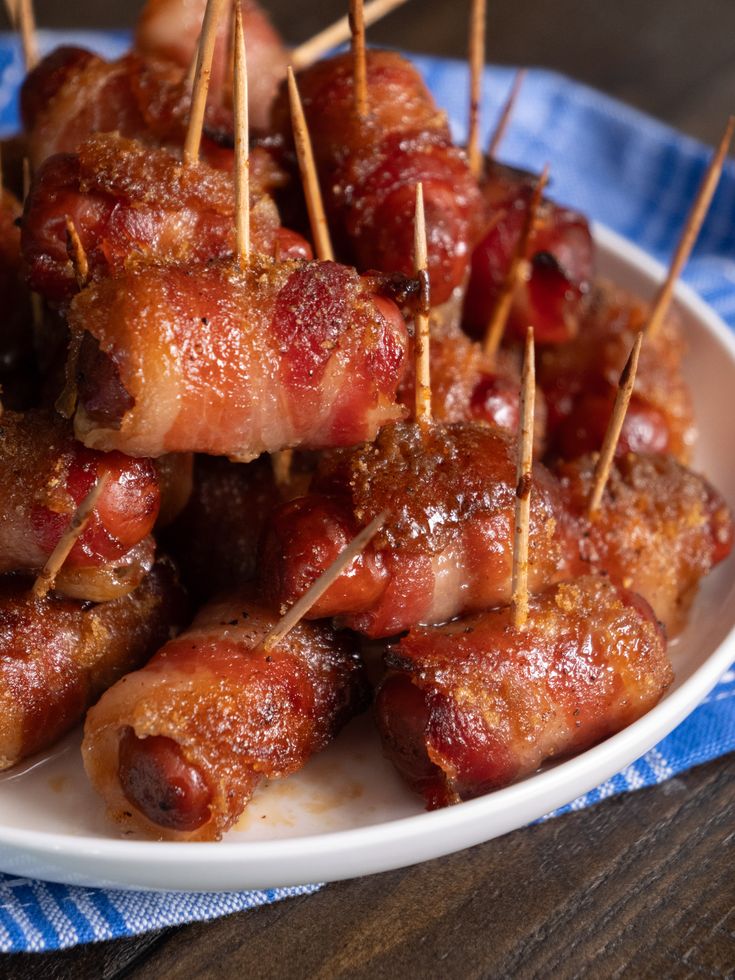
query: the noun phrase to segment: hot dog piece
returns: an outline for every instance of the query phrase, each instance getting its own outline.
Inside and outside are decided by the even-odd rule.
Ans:
[[[164,646],[145,668],[120,680],[88,714],[82,751],[89,778],[104,799],[113,818],[150,836],[180,840],[216,840],[236,821],[260,782],[294,773],[330,741],[346,721],[365,706],[367,687],[353,641],[323,625],[302,623],[268,654],[259,645],[278,618],[260,603],[243,596],[212,603],[201,611],[189,630]]]
[[[566,342],[577,334],[588,307],[594,269],[594,247],[588,223],[583,215],[544,199],[540,208],[526,258],[529,264],[528,274],[516,289],[507,325],[508,334],[522,340],[529,323],[534,325],[536,342],[540,344],[557,344]],[[464,304],[464,325],[472,336],[482,336],[487,329],[518,243],[533,193],[534,179],[531,175],[489,161],[481,186],[490,218],[497,218],[475,247],[472,254],[470,276]]]
[[[60,154],[46,160],[35,177],[23,215],[22,248],[29,284],[54,304],[68,301],[78,290],[76,274],[68,253],[67,219],[71,217],[87,258],[92,279],[121,273],[131,256],[149,256],[164,261],[200,262],[233,255],[235,248],[234,190],[231,176],[202,163],[185,167],[169,153],[114,134],[96,135],[82,143],[77,154]],[[253,250],[274,257],[311,258],[310,245],[295,233],[282,229],[275,204],[255,183],[252,190],[251,239]]]
[[[463,281],[482,210],[479,188],[461,151],[453,147],[445,115],[439,111],[415,67],[408,60],[393,52],[367,51],[367,85],[370,96],[370,112],[364,120],[354,112],[353,61],[349,53],[318,63],[299,74],[299,86],[312,140],[330,224],[341,248],[359,268],[413,274],[413,228],[416,183],[423,182],[432,303],[442,304]],[[274,107],[274,126],[288,144],[291,139],[291,125],[285,86]]]
[[[0,768],[5,769],[32,754],[50,746],[82,719],[85,710],[102,692],[124,674],[142,664],[181,623],[185,612],[183,596],[170,563],[159,561],[135,591],[113,601],[92,605],[51,595],[36,600],[31,593],[32,581],[21,577],[5,577],[0,582]]]
[[[188,69],[195,55],[207,0],[148,0],[139,16],[135,37],[135,50],[145,56],[166,60]],[[247,54],[250,120],[255,128],[264,129],[268,123],[271,105],[279,82],[285,76],[289,53],[264,11],[255,0],[242,0],[243,27]],[[228,95],[229,61],[231,57],[228,41],[227,17],[223,17],[215,46],[210,85],[210,98],[218,102]]]
[[[589,311],[577,337],[568,343],[544,349],[539,356],[537,377],[547,402],[549,447],[552,453],[570,459],[599,449],[610,416],[619,378],[637,335],[645,326],[648,316],[648,305],[608,282],[603,281],[596,284]],[[671,314],[664,321],[660,330],[642,346],[631,407],[626,417],[617,452],[667,452],[683,462],[688,460],[695,437],[694,419],[690,393],[681,370],[686,347],[677,315]]]
[[[74,512],[99,478],[106,474],[108,479],[88,524],[72,548],[56,585],[62,591],[66,575],[81,570],[87,571],[90,587],[98,570],[104,578],[110,566],[125,565],[131,561],[150,560],[139,554],[136,560],[130,551],[141,545],[153,529],[160,502],[158,479],[152,461],[127,457],[120,453],[104,454],[86,449],[74,440],[69,424],[53,412],[38,409],[22,414],[4,412],[0,426],[0,497],[2,512],[0,523],[0,572],[40,571],[67,527]],[[78,598],[98,599],[98,594],[80,594],[80,579],[71,594]],[[138,580],[133,577],[128,588],[134,588]]]
[[[439,623],[461,614],[509,601],[512,554],[512,532],[516,485],[514,440],[501,430],[478,424],[436,425],[427,430],[404,422],[382,430],[376,443],[324,457],[311,494],[275,509],[264,545],[262,565],[264,588],[275,604],[290,603],[324,570],[359,529],[384,509],[389,515],[383,530],[310,610],[310,617],[337,616],[349,627],[373,637],[390,636],[419,623]],[[531,588],[538,590],[583,568],[578,555],[576,522],[566,514],[555,479],[542,465],[535,466],[531,498]]]
[[[430,809],[483,795],[534,772],[544,761],[582,751],[635,721],[656,704],[673,679],[663,634],[649,606],[638,596],[597,577],[585,577],[556,585],[544,594],[531,597],[529,621],[522,632],[513,627],[510,607],[498,608],[436,628],[413,629],[386,657],[390,671],[377,696],[376,714],[385,752],[412,788],[423,795]]]
[[[599,511],[589,520],[585,514],[593,479],[595,458],[588,456],[557,466],[565,499],[573,513],[578,514],[583,531],[580,541],[580,552],[584,560],[605,571],[614,582],[644,596],[671,636],[681,629],[701,579],[730,554],[733,543],[733,518],[728,506],[718,492],[703,478],[667,456],[627,454],[616,459],[609,475]]]
[[[276,263],[260,258],[243,270],[231,261],[192,268],[188,265],[132,266],[122,276],[92,284],[73,300],[69,317],[72,334],[81,341],[87,333],[99,346],[101,359],[83,370],[85,383],[75,417],[76,436],[91,447],[157,457],[166,452],[205,452],[245,461],[294,445],[312,449],[352,444],[373,437],[380,426],[403,414],[395,399],[408,345],[406,326],[394,302],[377,294],[379,284],[335,263],[285,261]],[[122,411],[110,413],[108,392]]]

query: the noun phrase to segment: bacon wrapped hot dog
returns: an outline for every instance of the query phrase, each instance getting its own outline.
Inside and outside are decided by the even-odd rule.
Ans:
[[[81,345],[78,363],[80,382],[75,434],[89,447],[153,456],[168,452],[200,451],[246,461],[290,446],[317,448],[346,445],[373,438],[379,427],[401,415],[395,394],[402,374],[408,340],[405,324],[394,302],[377,294],[380,284],[336,263],[286,261],[275,263],[258,257],[243,270],[230,261],[196,268],[177,265],[131,267],[120,277],[92,284],[73,300],[69,318],[73,336]]]
[[[165,151],[114,134],[97,135],[82,143],[77,154],[58,154],[45,161],[36,176],[24,209],[22,243],[29,285],[53,303],[68,301],[78,290],[76,273],[68,253],[67,219],[72,218],[87,258],[92,279],[121,273],[131,256],[148,256],[163,261],[200,262],[233,255],[235,244],[234,192],[231,177],[203,163],[185,166]],[[251,238],[253,250],[277,258],[311,258],[311,248],[301,236],[281,227],[276,205],[255,183],[251,211]]]
[[[262,561],[265,592],[277,603],[291,604],[330,564],[359,529],[384,509],[390,514],[384,528],[308,612],[310,617],[338,616],[348,626],[373,637],[390,636],[419,623],[439,623],[464,613],[509,601],[511,589],[512,533],[516,487],[514,443],[504,431],[479,424],[436,425],[425,431],[413,424],[398,424],[382,430],[375,444],[333,455],[323,462],[312,493],[275,509],[265,542]],[[542,465],[534,467],[530,535],[531,552],[530,587],[536,591],[582,567],[577,555],[575,522],[566,515],[555,479]]]
[[[85,709],[122,675],[140,665],[181,625],[184,613],[183,597],[170,564],[160,560],[134,592],[98,606],[53,596],[37,599],[31,593],[31,581],[17,576],[0,579],[0,769],[8,768],[26,757],[53,744],[82,719]]]
[[[430,809],[479,796],[533,772],[546,760],[579,752],[631,724],[656,704],[673,679],[663,634],[649,606],[637,595],[594,576],[558,584],[544,594],[531,597],[528,623],[522,632],[513,626],[511,608],[495,609],[436,628],[413,629],[386,657],[390,671],[377,696],[376,713],[385,753],[412,788],[423,795]]]
[[[733,518],[723,498],[706,480],[667,456],[628,454],[616,459],[609,474],[600,508],[591,518],[587,518],[587,507],[594,476],[595,457],[588,456],[559,465],[556,470],[561,480],[563,494],[571,511],[579,516],[583,531],[580,541],[580,552],[584,560],[605,571],[613,582],[643,595],[671,636],[681,629],[701,579],[730,554],[733,544]]]
[[[537,344],[556,344],[565,342],[576,336],[588,307],[594,269],[594,246],[587,220],[583,215],[544,199],[538,212],[526,259],[529,265],[528,274],[516,288],[507,326],[507,334],[521,340],[529,324],[533,324]],[[465,328],[474,336],[482,336],[487,329],[519,240],[534,191],[534,181],[531,175],[488,161],[482,187],[489,219],[496,219],[473,250],[463,315]]]
[[[186,70],[191,65],[196,52],[207,0],[148,0],[139,16],[135,36],[135,49],[144,56],[173,62]],[[254,0],[242,0],[241,4],[248,70],[249,112],[251,123],[255,128],[264,129],[268,124],[271,106],[279,83],[285,76],[289,53],[265,12]],[[210,98],[220,101],[228,94],[227,85],[231,57],[228,39],[228,18],[224,17],[220,26],[215,47],[210,80]]]
[[[413,229],[416,183],[423,182],[432,301],[436,306],[448,299],[455,287],[462,285],[482,210],[480,191],[462,152],[452,145],[446,117],[439,111],[413,64],[394,52],[367,51],[367,86],[370,99],[368,117],[360,119],[354,110],[353,61],[350,53],[320,62],[299,74],[299,87],[314,146],[318,170],[333,233],[359,268],[413,274]],[[273,111],[276,128],[289,141],[291,128],[287,97],[283,88]]]
[[[200,613],[189,630],[164,646],[145,668],[120,680],[88,714],[82,751],[87,772],[115,820],[154,837],[181,840],[218,840],[240,815],[260,782],[294,773],[330,741],[348,719],[366,706],[367,684],[353,645],[346,635],[319,624],[300,624],[268,654],[259,647],[277,618],[260,603],[241,597],[212,603]]]
[[[152,460],[133,459],[117,452],[105,454],[86,449],[73,439],[69,424],[54,413],[36,409],[21,415],[5,411],[0,422],[0,499],[3,513],[0,522],[0,572],[35,572],[41,569],[69,524],[72,514],[101,476],[108,474],[108,480],[86,527],[72,549],[54,584],[57,591],[76,598],[100,601],[135,589],[152,562],[154,546],[149,538],[160,506],[159,484]]]

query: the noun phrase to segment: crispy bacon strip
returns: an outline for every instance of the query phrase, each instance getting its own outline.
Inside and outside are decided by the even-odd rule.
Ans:
[[[166,60],[188,69],[195,55],[207,0],[148,0],[138,19],[135,36],[135,50],[145,57]],[[255,0],[242,0],[241,5],[248,67],[249,109],[251,124],[258,129],[264,129],[268,123],[271,105],[279,83],[285,77],[289,53],[267,15]],[[231,55],[228,34],[228,17],[224,17],[220,27],[214,53],[210,84],[210,99],[220,101],[231,95],[231,84],[228,80],[231,69]]]
[[[600,449],[613,406],[619,377],[637,335],[646,326],[648,305],[617,287],[604,281],[596,284],[590,310],[577,337],[569,343],[544,350],[539,359],[538,380],[547,400],[550,450],[568,460]],[[689,458],[695,435],[691,397],[682,373],[682,363],[686,348],[677,316],[669,315],[656,336],[646,340],[642,346],[634,391],[617,447],[617,453],[668,453],[685,463]]]
[[[144,669],[129,675],[107,692],[88,715],[82,749],[87,772],[114,820],[154,837],[181,840],[216,840],[234,823],[263,779],[280,778],[300,769],[313,754],[326,746],[347,720],[366,706],[366,683],[353,640],[323,625],[299,623],[282,643],[266,654],[260,644],[278,618],[259,602],[240,596],[212,603],[201,611],[189,630],[163,647]]]
[[[142,664],[184,619],[184,602],[171,565],[160,560],[141,585],[131,594],[100,605],[92,605],[51,595],[40,600],[33,597],[28,579],[5,576],[0,582],[0,769],[8,768],[30,755],[52,745],[82,719],[85,709],[122,675]]]
[[[594,247],[588,223],[584,216],[545,199],[542,203],[526,258],[529,264],[528,276],[517,286],[505,334],[522,340],[529,323],[533,324],[537,344],[556,344],[566,342],[577,334],[588,305],[594,268]],[[473,250],[463,316],[465,327],[471,335],[481,337],[487,329],[519,239],[535,185],[534,176],[488,160],[482,188],[491,226]]]
[[[94,136],[81,144],[78,154],[55,155],[46,161],[37,173],[24,209],[22,244],[29,285],[52,303],[66,302],[79,290],[67,247],[67,217],[72,219],[88,260],[90,275],[96,279],[121,273],[131,256],[149,256],[161,261],[201,262],[233,255],[235,243],[234,194],[231,176],[200,162],[185,167],[165,150],[148,147],[137,141],[111,134]],[[251,213],[251,232],[253,248],[264,255],[286,258],[311,258],[311,248],[301,236],[281,227],[276,205],[255,183]]]
[[[359,268],[413,274],[413,225],[416,183],[423,182],[432,302],[442,304],[463,281],[482,208],[480,192],[463,153],[453,146],[445,116],[439,111],[415,67],[408,60],[393,52],[367,51],[368,116],[359,119],[354,110],[352,57],[348,53],[316,64],[298,75],[299,88],[312,140],[332,233]],[[292,139],[287,94],[283,87],[274,108],[275,127],[288,145]]]
[[[108,592],[116,576],[121,588],[128,592],[139,583],[141,570],[152,561],[151,543],[146,540],[153,527],[161,501],[157,476],[152,461],[127,457],[118,452],[105,454],[87,449],[74,440],[70,425],[53,412],[35,409],[24,414],[5,412],[0,423],[0,572],[35,572],[41,569],[69,524],[72,514],[103,473],[110,476],[88,524],[71,551],[56,581],[55,590],[80,598],[98,599],[97,587]],[[117,566],[127,567],[125,574]]]
[[[586,514],[593,478],[595,458],[588,456],[557,466],[564,496],[572,512],[578,515],[583,529],[580,544],[581,557],[593,566],[604,570],[616,584],[629,588],[645,597],[671,637],[681,629],[701,579],[730,554],[733,544],[733,517],[723,498],[706,480],[669,457],[628,453],[616,459],[611,469],[599,510],[587,521]]]
[[[84,377],[74,424],[77,436],[90,447],[156,456],[169,452],[199,451],[244,460],[291,446],[310,448],[351,445],[374,436],[380,426],[402,414],[395,400],[407,349],[407,330],[396,305],[376,293],[379,284],[335,263],[286,261],[275,263],[259,258],[243,270],[229,262],[194,268],[187,266],[135,266],[120,277],[93,284],[74,299],[69,318],[73,336],[85,340],[78,366]]]
[[[377,696],[376,713],[385,753],[412,788],[424,796],[430,809],[483,795],[532,773],[546,760],[579,752],[631,724],[656,704],[673,679],[663,634],[649,606],[637,595],[594,576],[555,585],[545,594],[531,597],[528,623],[522,632],[513,627],[510,607],[495,609],[434,629],[414,629],[386,656],[390,671]]]
[[[356,532],[384,509],[391,514],[383,530],[309,612],[310,617],[339,616],[346,625],[371,637],[390,636],[419,623],[439,623],[461,614],[510,600],[512,530],[516,484],[514,440],[501,430],[478,424],[436,425],[426,431],[411,423],[384,428],[375,444],[335,454],[323,462],[311,494],[280,506],[273,514],[262,554],[264,591],[275,603],[291,604],[334,559]],[[553,476],[539,464],[534,470],[530,537],[533,562],[530,572],[530,588],[536,591],[582,567],[576,555],[576,527],[566,514]]]
[[[28,136],[28,152],[34,171],[53,154],[76,152],[82,142],[95,133],[115,132],[148,144],[178,150],[184,141],[191,97],[190,89],[182,69],[167,62],[147,60],[131,53],[111,63],[80,48],[64,48],[44,58],[26,78],[21,91],[24,123]],[[202,158],[227,171],[232,169],[232,116],[229,110],[210,103],[206,113]]]

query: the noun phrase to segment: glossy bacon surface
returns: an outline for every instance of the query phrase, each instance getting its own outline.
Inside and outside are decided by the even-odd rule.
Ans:
[[[384,428],[375,443],[325,458],[311,494],[280,506],[273,514],[263,553],[264,590],[277,603],[291,604],[333,560],[361,527],[386,508],[390,514],[383,530],[310,610],[312,617],[339,616],[346,625],[371,637],[390,636],[419,623],[436,623],[509,600],[512,556],[512,532],[516,482],[514,441],[501,430],[480,424],[436,425],[424,433],[414,424],[406,423]],[[577,566],[575,523],[567,518],[554,478],[539,464],[535,467],[531,497],[531,590],[538,590],[573,573]]]
[[[529,264],[528,276],[516,289],[507,325],[507,335],[522,339],[529,324],[533,324],[537,344],[559,344],[576,336],[588,305],[594,270],[594,248],[588,223],[583,215],[545,199],[541,205],[526,257]],[[482,186],[489,218],[499,216],[472,251],[470,276],[465,297],[464,322],[466,328],[473,336],[482,336],[489,323],[518,243],[533,193],[534,182],[530,175],[489,161]]]
[[[32,580],[13,576],[0,579],[0,769],[8,768],[30,755],[52,745],[82,719],[85,709],[123,674],[138,667],[171,635],[171,631],[183,621],[184,600],[171,565],[161,560],[133,593],[98,606],[52,596],[38,600],[31,595]]]
[[[607,281],[596,283],[590,310],[577,337],[572,342],[541,351],[537,372],[538,383],[544,392],[548,408],[549,441],[552,452],[569,459],[600,449],[611,413],[619,378],[637,335],[646,326],[648,305]],[[666,452],[685,463],[688,459],[696,436],[690,392],[682,374],[682,364],[686,349],[678,319],[673,313],[665,319],[658,333],[644,342],[641,351],[634,391],[617,448],[619,454],[630,452]]]
[[[379,284],[333,262],[270,262],[259,258],[242,271],[230,262],[201,266],[135,266],[120,277],[93,284],[74,299],[69,317],[73,335],[80,340],[86,333],[102,352],[79,366],[85,378],[75,419],[75,434],[90,447],[142,455],[195,451],[245,460],[290,446],[310,448],[350,445],[373,437],[379,427],[402,414],[394,398],[402,374],[408,339],[405,325],[396,305],[376,293]]]
[[[87,449],[73,439],[70,424],[51,411],[35,410],[22,414],[5,412],[0,421],[0,498],[2,513],[0,524],[0,572],[38,571],[44,564],[66,529],[75,510],[101,476],[108,473],[108,480],[89,522],[72,549],[56,582],[56,589],[64,591],[65,577],[83,568],[93,577],[95,572],[105,573],[105,566],[125,564],[126,556],[146,539],[153,527],[159,508],[160,496],[156,472],[151,460],[129,458],[118,452],[105,454]],[[81,598],[96,598],[93,593]]]
[[[510,607],[495,609],[433,629],[414,629],[386,656],[390,672],[377,697],[376,714],[385,752],[412,788],[423,795],[430,809],[483,795],[535,771],[544,761],[584,750],[633,722],[656,704],[673,679],[663,635],[648,605],[636,595],[593,576],[556,585],[543,595],[531,597],[529,620],[523,632],[513,627]]]
[[[702,477],[665,455],[637,455],[630,453],[617,458],[611,470],[599,510],[590,521],[585,516],[594,474],[594,458],[589,456],[559,465],[557,470],[568,505],[580,518],[583,529],[579,549],[584,560],[605,571],[616,584],[629,588],[645,597],[671,636],[679,631],[702,578],[730,554],[733,544],[733,518],[728,506],[718,492]]]
[[[159,58],[189,69],[196,52],[207,0],[148,0],[140,15],[135,32],[135,49],[145,57]],[[243,26],[247,57],[250,120],[253,126],[262,129],[267,126],[271,105],[279,83],[285,76],[289,58],[289,53],[265,12],[255,0],[242,0]],[[231,96],[229,60],[231,56],[228,40],[228,26],[229,16],[225,16],[219,30],[214,52],[210,85],[210,97],[215,101]]]
[[[146,60],[135,54],[129,54],[111,63],[82,49],[66,49],[65,58],[52,52],[25,79],[21,92],[21,104],[26,107],[25,124],[27,130],[29,157],[34,171],[53,154],[76,152],[83,141],[93,134],[116,132],[125,137],[134,138],[153,146],[165,146],[177,150],[183,146],[190,106],[190,87],[181,68],[166,62]],[[202,156],[211,163],[224,169],[231,169],[233,156],[231,146],[220,146],[220,134],[225,133],[227,143],[231,141],[232,127],[231,112],[211,103],[206,112]]]
[[[258,647],[278,618],[260,604],[242,595],[213,603],[202,610],[189,630],[164,646],[145,668],[120,680],[88,714],[82,751],[87,772],[114,819],[149,836],[181,840],[211,840],[219,838],[240,815],[260,782],[294,773],[330,741],[346,721],[366,705],[366,682],[352,640],[323,625],[301,623],[269,654]]]
[[[346,254],[362,269],[413,274],[413,232],[416,183],[423,181],[432,303],[442,304],[463,281],[482,206],[479,189],[462,152],[452,145],[446,117],[439,111],[413,64],[394,52],[367,51],[368,118],[361,120],[354,113],[352,56],[348,53],[319,63],[299,74],[299,87],[315,151],[317,167],[333,232]],[[275,128],[290,141],[291,126],[286,93],[282,88],[274,110]]]
[[[147,256],[162,261],[200,262],[232,255],[235,247],[234,191],[232,177],[203,163],[184,166],[169,153],[114,134],[97,135],[82,143],[77,154],[60,154],[47,159],[35,177],[23,216],[22,246],[29,284],[49,301],[59,303],[70,299],[79,289],[68,250],[67,217],[73,220],[88,261],[91,278],[120,274],[132,256]],[[281,227],[276,204],[255,183],[251,200],[251,242],[253,250],[274,257],[311,258],[310,245],[297,234]]]

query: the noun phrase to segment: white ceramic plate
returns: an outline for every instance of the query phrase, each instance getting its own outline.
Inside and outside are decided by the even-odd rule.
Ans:
[[[703,584],[686,631],[671,649],[677,680],[660,704],[635,724],[580,756],[548,768],[508,788],[448,809],[427,814],[383,759],[368,716],[356,720],[328,750],[313,760],[302,773],[260,791],[238,826],[218,844],[174,844],[122,839],[105,818],[102,803],[89,788],[80,762],[78,734],[69,737],[59,752],[0,780],[0,870],[64,883],[159,889],[214,890],[275,887],[346,878],[391,869],[447,854],[511,831],[592,789],[647,751],[691,711],[735,659],[735,561],[732,557]],[[688,289],[680,286],[677,298],[691,349],[686,371],[693,391],[700,434],[696,462],[730,502],[735,501],[735,466],[731,400],[735,385],[735,339],[715,314]],[[600,272],[643,296],[651,295],[664,270],[641,251],[606,229],[596,228]]]

